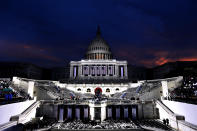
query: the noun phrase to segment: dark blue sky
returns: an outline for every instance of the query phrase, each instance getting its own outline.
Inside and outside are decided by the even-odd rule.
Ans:
[[[91,40],[95,37],[97,25],[101,26],[102,35],[111,47],[115,58],[122,60],[128,60],[129,64],[151,67],[171,61],[197,60],[197,0],[5,0],[0,2],[0,61],[23,61],[32,63],[43,66],[63,66],[71,60],[79,60],[84,57],[85,51]]]

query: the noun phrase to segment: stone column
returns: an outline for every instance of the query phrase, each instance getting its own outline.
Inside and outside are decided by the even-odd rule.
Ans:
[[[113,67],[113,77],[115,74],[115,65],[111,66]]]
[[[79,77],[83,76],[82,75],[82,66],[80,64],[78,67],[78,72],[77,72]]]
[[[115,74],[117,78],[119,75],[119,69],[118,65],[115,65]]]
[[[80,65],[80,73],[81,71],[80,76],[83,77],[83,65]]]
[[[101,104],[101,121],[104,121],[106,118],[106,104]]]
[[[114,65],[114,76],[116,76],[116,65]]]
[[[93,66],[94,72],[95,77],[97,74],[97,66],[95,65]]]
[[[101,75],[101,65],[98,65],[98,70],[100,77]]]
[[[90,120],[94,120],[95,116],[95,112],[94,107],[90,107]]]
[[[88,76],[91,76],[91,65],[88,65]]]
[[[124,65],[124,77],[128,78],[127,77],[127,65]]]
[[[33,94],[34,90],[34,81],[29,81],[28,84],[28,93],[32,99],[34,96],[34,92]]]
[[[71,65],[70,68],[70,78],[73,78],[73,65]]]
[[[109,72],[108,71],[108,65],[104,65],[106,66],[106,75],[107,77]]]

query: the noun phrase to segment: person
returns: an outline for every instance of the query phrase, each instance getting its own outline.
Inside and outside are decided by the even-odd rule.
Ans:
[[[169,125],[169,119],[166,119],[166,124]]]
[[[8,99],[11,100],[12,100],[12,96],[13,98],[12,93],[9,93],[8,95]]]
[[[9,100],[9,95],[7,94],[5,94],[5,100]]]
[[[166,121],[167,120],[163,119],[163,124],[166,125]]]

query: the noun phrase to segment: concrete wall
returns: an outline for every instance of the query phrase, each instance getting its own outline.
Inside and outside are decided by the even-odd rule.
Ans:
[[[174,128],[180,131],[195,131],[197,130],[197,126],[193,124],[189,123],[184,120],[185,119],[184,116],[180,115],[175,113],[171,110],[162,102],[156,101],[156,106],[159,110],[160,119],[162,120],[165,119],[169,119],[169,125]],[[193,114],[194,116],[195,118],[195,114]],[[176,106],[175,104],[174,108]]]
[[[5,124],[3,123],[9,122],[11,116],[17,115],[21,113],[25,110],[36,101],[34,100],[30,100],[26,101],[17,103],[2,105],[0,107],[0,124]]]
[[[158,118],[157,113],[155,106],[156,105],[152,102],[145,102],[141,104],[138,104],[138,115],[139,119],[153,119]]]
[[[58,119],[58,105],[52,104],[45,104],[40,106],[38,111],[37,114],[39,117],[46,115],[47,117],[54,118]]]
[[[166,100],[162,100],[163,103],[171,110],[175,113],[180,114],[184,116],[185,116],[185,121],[186,121],[193,124],[197,125],[197,116],[196,118],[197,110],[197,105],[184,103],[180,102],[170,101]]]

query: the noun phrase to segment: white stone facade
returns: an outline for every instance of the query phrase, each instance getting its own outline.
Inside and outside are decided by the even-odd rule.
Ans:
[[[127,79],[128,77],[127,65],[127,61],[118,61],[114,59],[110,60],[90,60],[72,61],[70,63],[70,78],[73,79]]]
[[[93,94],[93,95],[96,93],[94,92],[97,87],[100,87],[102,90],[102,94],[109,96],[109,95],[125,91],[126,90],[127,90],[129,85],[127,84],[68,84],[64,86],[66,87],[64,88],[66,88],[77,93],[81,93],[84,94],[88,93],[89,94]]]

